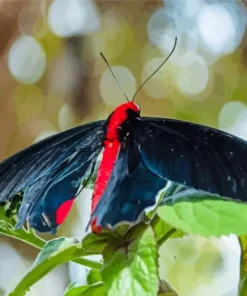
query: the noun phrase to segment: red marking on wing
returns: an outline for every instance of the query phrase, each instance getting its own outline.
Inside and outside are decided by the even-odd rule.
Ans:
[[[118,130],[120,126],[127,118],[127,109],[131,109],[136,112],[139,112],[139,107],[135,104],[131,102],[128,102],[116,108],[111,117],[107,128],[106,139],[104,142],[104,148],[102,160],[98,170],[93,196],[92,197],[91,212],[92,214],[99,201],[106,187],[119,152],[121,144],[118,138]],[[97,221],[96,217],[91,223],[91,228],[93,232],[98,233],[101,231],[102,227],[100,226],[95,226]]]
[[[57,210],[56,213],[56,221],[57,225],[59,225],[64,221],[70,210],[73,204],[74,200],[74,198],[66,201],[62,204],[60,206]]]

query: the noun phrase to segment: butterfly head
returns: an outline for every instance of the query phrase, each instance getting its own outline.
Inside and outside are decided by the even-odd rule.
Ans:
[[[112,113],[109,117],[107,123],[107,138],[110,139],[117,139],[119,130],[124,123],[128,122],[130,123],[134,118],[139,117],[140,117],[140,107],[136,104],[132,102],[127,102],[117,107]]]
[[[140,112],[140,106],[135,103],[131,102],[127,102],[117,107],[114,112],[115,114],[115,112],[119,114],[119,113],[124,114],[130,110],[138,114],[139,116]]]

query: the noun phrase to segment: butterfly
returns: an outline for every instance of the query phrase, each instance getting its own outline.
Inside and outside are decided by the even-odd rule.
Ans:
[[[98,156],[102,152],[102,158],[99,165],[92,198],[90,223],[92,231],[97,233],[108,225],[115,225],[122,221],[134,222],[146,208],[155,204],[157,193],[166,186],[168,181],[228,198],[233,200],[247,202],[247,142],[227,133],[208,127],[193,123],[173,119],[161,118],[142,117],[139,105],[134,103],[134,96],[132,100],[120,105],[111,113],[107,119],[76,127],[45,139],[21,151],[0,163],[0,204],[10,201],[18,194],[22,194],[22,201],[18,213],[18,219],[17,228],[22,226],[27,219],[30,226],[41,232],[56,230],[59,225],[63,222],[72,206],[75,199],[78,195],[78,189],[82,183],[84,187],[94,172]]]

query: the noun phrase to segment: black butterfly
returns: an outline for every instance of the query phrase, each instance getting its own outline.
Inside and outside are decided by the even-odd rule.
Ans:
[[[57,228],[64,220],[74,200],[82,180],[86,183],[92,174],[99,153],[104,150],[96,181],[92,207],[91,224],[96,227],[92,230],[97,231],[97,225],[104,227],[108,224],[114,225],[121,221],[135,221],[145,208],[153,205],[157,194],[166,184],[168,180],[183,185],[240,201],[247,202],[247,160],[246,156],[247,142],[228,134],[215,129],[188,122],[170,119],[141,117],[139,106],[131,101],[116,108],[106,121],[99,121],[71,129],[41,141],[7,159],[0,164],[0,203],[10,200],[18,193],[22,193],[23,199],[18,214],[19,221],[17,227],[21,226],[27,218],[31,226],[40,231],[49,231]]]

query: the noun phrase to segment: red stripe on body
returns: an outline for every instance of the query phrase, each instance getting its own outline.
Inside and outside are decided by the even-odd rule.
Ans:
[[[102,160],[99,167],[95,184],[94,192],[92,197],[91,212],[92,214],[106,188],[108,182],[113,168],[118,155],[121,144],[118,138],[118,130],[121,125],[127,118],[127,109],[131,109],[139,113],[139,107],[135,104],[131,102],[128,102],[116,108],[111,117],[107,129],[106,138],[104,142],[104,148]],[[101,232],[102,228],[101,226],[96,226],[97,218],[95,218],[91,223],[91,228],[94,233],[98,233]]]

